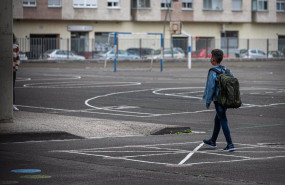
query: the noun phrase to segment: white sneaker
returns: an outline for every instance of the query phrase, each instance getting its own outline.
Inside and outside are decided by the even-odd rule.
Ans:
[[[13,111],[19,111],[19,110],[14,104],[13,107]]]

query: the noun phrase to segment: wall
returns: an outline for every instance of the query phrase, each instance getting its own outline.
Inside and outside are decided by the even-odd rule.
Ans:
[[[163,23],[141,22],[100,22],[78,21],[36,21],[14,20],[14,24],[15,32],[19,38],[24,38],[32,34],[59,34],[61,38],[70,38],[70,33],[67,29],[67,25],[84,25],[93,26],[93,30],[89,34],[89,39],[94,39],[94,32],[113,32],[117,31],[126,32],[150,32],[163,33]],[[268,38],[277,39],[279,35],[285,35],[285,24],[256,23],[225,23],[226,31],[239,31],[239,38],[244,39],[252,39],[256,38],[261,39]],[[223,23],[202,23],[204,22],[196,23],[186,22],[182,24],[184,30],[189,33],[193,36],[208,37],[214,37],[218,39],[220,38],[221,24]],[[167,30],[166,36],[169,37],[169,34]]]
[[[257,11],[253,13],[253,22],[266,23],[270,23],[277,22],[276,9],[276,0],[269,0],[268,3],[268,11]]]
[[[151,8],[149,9],[132,9],[133,19],[135,21],[160,21],[161,19],[160,2],[159,0],[152,0],[151,3]]]
[[[12,91],[13,83],[13,79],[12,75],[13,63],[12,59],[13,43],[12,38],[13,26],[12,7],[13,1],[9,0],[1,0],[0,13],[1,11],[0,18],[0,38],[1,42],[0,51],[0,56],[1,60],[0,65],[0,77],[1,81],[0,86],[0,122],[13,122],[13,113],[12,108],[13,100],[12,102],[13,96],[13,89]]]
[[[230,0],[223,0],[223,9],[220,11],[215,11],[203,10],[203,3],[198,3],[199,0],[193,0],[194,4],[194,21],[209,22],[251,22],[251,1],[249,0],[243,0],[242,3],[242,11],[232,11],[232,1]]]
[[[130,1],[122,0],[120,2],[120,8],[118,9],[111,9],[107,7],[107,1],[105,0],[98,0],[97,8],[73,8],[73,1],[71,0],[62,0],[62,19],[69,20],[91,20],[98,21],[102,20],[109,21],[117,21],[115,20],[122,21],[126,21],[131,20],[131,6]]]

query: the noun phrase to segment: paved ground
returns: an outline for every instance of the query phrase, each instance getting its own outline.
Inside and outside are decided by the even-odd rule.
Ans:
[[[221,131],[218,143],[218,148],[213,150],[202,144],[202,140],[210,137],[213,125],[214,110],[205,110],[205,105],[201,98],[210,63],[193,63],[191,70],[186,69],[186,63],[166,63],[162,73],[156,63],[151,72],[148,64],[143,63],[137,64],[122,63],[118,65],[118,71],[114,73],[110,64],[105,70],[101,64],[23,64],[18,74],[17,87],[17,104],[21,111],[15,113],[15,123],[1,124],[1,142],[0,146],[1,163],[0,184],[159,184],[284,184],[285,153],[284,136],[285,117],[284,112],[285,104],[284,61],[273,62],[233,62],[225,63],[240,80],[243,104],[242,108],[235,110],[228,110],[228,117],[233,140],[237,149],[235,152],[226,153],[221,150],[225,145],[225,140]],[[195,133],[188,134],[155,136],[150,134],[154,131],[166,127],[190,127]],[[38,169],[42,171],[33,173],[29,171],[15,173],[10,171],[17,169]]]

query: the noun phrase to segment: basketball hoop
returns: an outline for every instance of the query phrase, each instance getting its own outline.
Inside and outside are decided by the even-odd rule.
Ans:
[[[170,24],[170,32],[172,35],[175,34],[181,34],[181,27],[182,25],[180,21],[171,21]]]

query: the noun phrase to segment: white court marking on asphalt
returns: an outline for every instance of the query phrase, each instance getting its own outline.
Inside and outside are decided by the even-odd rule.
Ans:
[[[200,140],[193,142],[171,143],[164,144],[142,145],[130,145],[114,147],[92,148],[87,149],[71,150],[54,150],[49,152],[62,153],[67,153],[80,155],[85,156],[101,157],[104,159],[122,160],[143,163],[159,165],[165,165],[169,167],[187,167],[195,165],[215,164],[224,163],[242,162],[247,161],[276,159],[281,158],[285,158],[285,148],[276,146],[264,146],[248,144],[236,143],[236,151],[232,152],[225,152],[220,149],[212,150],[207,150],[199,151],[200,147],[201,149],[203,145]],[[176,160],[183,154],[188,154],[178,163],[170,163],[169,159]],[[202,153],[204,156],[201,158],[191,159],[194,153],[198,156]],[[215,160],[215,157],[224,158]],[[256,156],[252,156],[252,154],[259,154]],[[159,159],[158,160],[157,156],[161,156]],[[219,142],[217,144],[225,144]],[[190,148],[195,148],[192,150],[188,148]],[[241,153],[243,155],[236,155]],[[168,156],[164,158],[162,156]],[[210,157],[205,157],[206,155]],[[140,159],[143,158],[144,160]]]
[[[131,111],[123,110],[123,109],[127,109],[126,105],[117,105],[105,107],[100,107],[91,105],[90,101],[93,101],[100,98],[105,98],[110,96],[114,96],[120,94],[136,93],[150,91],[157,95],[166,96],[175,96],[184,98],[201,99],[201,97],[193,96],[177,95],[175,92],[174,94],[170,93],[162,93],[161,91],[171,90],[192,89],[205,88],[203,87],[182,87],[178,88],[174,88],[152,89],[148,89],[128,91],[118,92],[111,93],[98,96],[85,100],[85,105],[91,108],[91,109],[76,110],[64,109],[44,107],[29,106],[23,105],[18,105],[19,107],[23,107],[37,109],[41,109],[57,111],[80,113],[96,114],[109,115],[117,116],[134,117],[141,118],[150,117],[169,116],[173,115],[194,114],[214,111],[214,109],[206,110],[206,109],[194,111],[183,112],[161,113],[163,114],[155,113],[151,113],[135,111]],[[285,105],[285,103],[275,103],[263,105],[250,104],[244,103],[242,107],[240,107],[241,109],[248,108],[261,108],[274,106]],[[137,110],[138,108],[139,110],[139,105],[128,105],[132,110],[135,106]],[[256,88],[256,90],[269,90],[266,88]],[[125,108],[121,109],[115,108],[113,107],[119,107],[121,106],[125,106]],[[250,87],[252,88],[245,88],[245,90],[254,90],[254,88]],[[279,92],[282,89],[271,89]]]
[[[96,82],[88,82],[82,83],[84,82],[79,83],[75,82],[49,82],[45,83],[36,83],[24,84],[23,87],[26,88],[82,88],[107,87],[111,87],[126,86],[141,85],[141,83],[137,82],[106,82],[102,83]]]
[[[127,111],[127,109],[132,109],[136,108],[138,111],[140,107],[139,105],[116,105],[105,107],[100,107],[92,105],[90,102],[100,98],[104,98],[117,95],[119,94],[134,93],[149,91],[152,91],[153,94],[163,96],[171,96],[190,99],[196,99],[201,100],[202,95],[201,95],[203,91],[197,89],[202,89],[205,87],[178,87],[174,88],[169,88],[151,89],[137,90],[121,92],[116,92],[108,94],[98,96],[85,100],[85,105],[91,108],[86,110],[73,110],[53,108],[43,107],[30,106],[18,105],[21,107],[25,107],[42,109],[58,111],[71,112],[82,112],[90,114],[99,114],[120,116],[141,118],[146,117],[151,117],[166,116],[188,114],[194,114],[212,111],[214,111],[213,109],[207,110],[188,111],[182,112],[162,113],[151,113],[136,111]],[[87,82],[81,81],[80,83],[72,82],[58,82],[36,83],[24,84],[23,87],[16,87],[19,88],[78,88],[101,87],[129,86],[136,85],[141,85],[141,82],[107,82],[99,83]],[[261,88],[251,87],[249,88],[241,88],[241,90],[246,91],[255,91],[253,94],[262,94],[259,92],[255,92],[258,91],[266,91],[265,94],[281,93],[285,93],[285,90],[283,89]],[[67,80],[82,79],[82,76],[72,75],[60,75],[42,74],[45,76],[57,77],[56,78],[46,79],[35,79],[36,81],[43,80]],[[285,103],[276,103],[264,105],[260,105],[243,103],[243,106],[240,108],[268,107],[273,106],[284,105]],[[172,93],[167,93],[164,91],[183,90],[187,89],[195,90],[186,92]]]
[[[98,110],[102,110],[110,112],[116,112],[122,114],[122,117],[124,114],[143,114],[147,116],[147,117],[168,116],[172,115],[191,114],[195,114],[204,112],[215,111],[213,110],[202,110],[187,112],[164,113],[163,114],[153,113],[142,113],[138,112],[124,111],[95,106],[93,106],[90,102],[100,98],[105,98],[110,96],[114,96],[120,94],[135,93],[148,91],[152,91],[153,94],[165,96],[171,96],[184,98],[193,99],[197,99],[202,100],[201,96],[193,96],[185,95],[186,93],[189,94],[201,93],[203,91],[196,91],[181,93],[163,93],[163,91],[175,90],[196,89],[202,89],[205,87],[177,87],[175,88],[171,88],[151,89],[137,90],[120,92],[116,92],[108,94],[98,96],[90,98],[85,101],[85,105],[91,108],[97,109]],[[242,108],[247,108],[260,107],[258,108],[276,106],[280,105],[284,105],[285,103],[276,103],[264,105],[248,104],[244,103]],[[250,91],[254,90],[257,91],[263,91],[268,90],[270,89],[269,88],[256,88],[253,87],[249,88],[245,88],[241,90]],[[271,89],[269,90],[271,90],[278,91],[282,90],[285,92],[283,89]],[[138,106],[139,108],[139,105],[135,105],[133,106]],[[110,113],[111,116],[114,113]],[[134,118],[138,116],[134,115]]]

